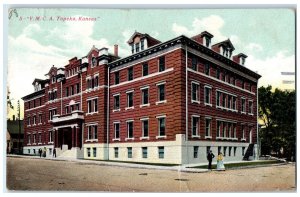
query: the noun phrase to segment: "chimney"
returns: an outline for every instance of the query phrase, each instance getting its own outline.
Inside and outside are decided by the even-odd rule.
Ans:
[[[118,56],[118,45],[116,43],[114,46],[114,54],[117,58]]]

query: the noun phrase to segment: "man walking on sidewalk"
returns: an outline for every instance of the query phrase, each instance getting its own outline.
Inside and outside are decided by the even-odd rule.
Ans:
[[[211,150],[210,150],[207,156],[207,159],[209,163],[208,166],[208,170],[211,170],[212,168],[212,161],[215,156],[214,155]]]

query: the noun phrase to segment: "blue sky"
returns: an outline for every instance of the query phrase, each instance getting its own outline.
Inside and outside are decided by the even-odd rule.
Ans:
[[[166,41],[180,35],[193,36],[206,30],[214,35],[213,44],[229,38],[235,47],[234,55],[242,52],[249,56],[246,61],[246,67],[262,75],[259,86],[270,84],[274,87],[294,89],[295,84],[283,85],[281,80],[286,80],[286,76],[280,74],[284,71],[295,72],[295,11],[290,9],[158,9],[154,10],[145,9],[32,9],[17,9],[18,17],[14,16],[9,20],[8,39],[8,86],[15,103],[21,97],[33,92],[32,81],[36,78],[43,78],[52,65],[62,67],[67,64],[68,60],[75,56],[79,58],[85,56],[93,45],[99,48],[106,46],[113,52],[113,44],[119,44],[119,52],[122,57],[130,54],[130,49],[126,42],[135,30],[143,33],[147,33],[161,41]],[[76,17],[83,16],[96,18],[95,22],[85,22],[81,21],[69,22],[57,21],[57,16],[64,17]],[[35,17],[44,15],[45,21],[31,21],[26,17]],[[293,76],[289,76],[289,80],[294,80]]]

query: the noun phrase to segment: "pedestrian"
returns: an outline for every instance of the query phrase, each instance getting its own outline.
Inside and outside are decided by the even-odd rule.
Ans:
[[[41,158],[42,154],[42,149],[40,147],[39,150],[38,150],[40,158]]]
[[[43,156],[44,157],[46,157],[46,149],[47,151],[46,147],[44,147]]]
[[[56,157],[56,149],[54,147],[53,153],[53,157],[57,158]]]
[[[212,170],[212,161],[215,156],[212,152],[211,150],[210,150],[207,156],[207,159],[209,163],[208,164],[208,170]]]
[[[217,158],[217,170],[225,170],[225,167],[223,161],[224,158],[222,153],[220,152]]]

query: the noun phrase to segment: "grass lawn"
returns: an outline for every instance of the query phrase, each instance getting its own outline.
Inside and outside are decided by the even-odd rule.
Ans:
[[[248,162],[234,163],[224,164],[226,169],[235,168],[243,167],[247,166],[251,166],[264,165],[273,164],[284,163],[283,161],[271,160],[269,161],[262,161],[252,162]],[[208,167],[208,165],[200,165],[202,166],[189,167],[192,168],[196,168],[207,169]],[[212,169],[216,169],[217,164],[213,164],[215,165],[212,165]]]

